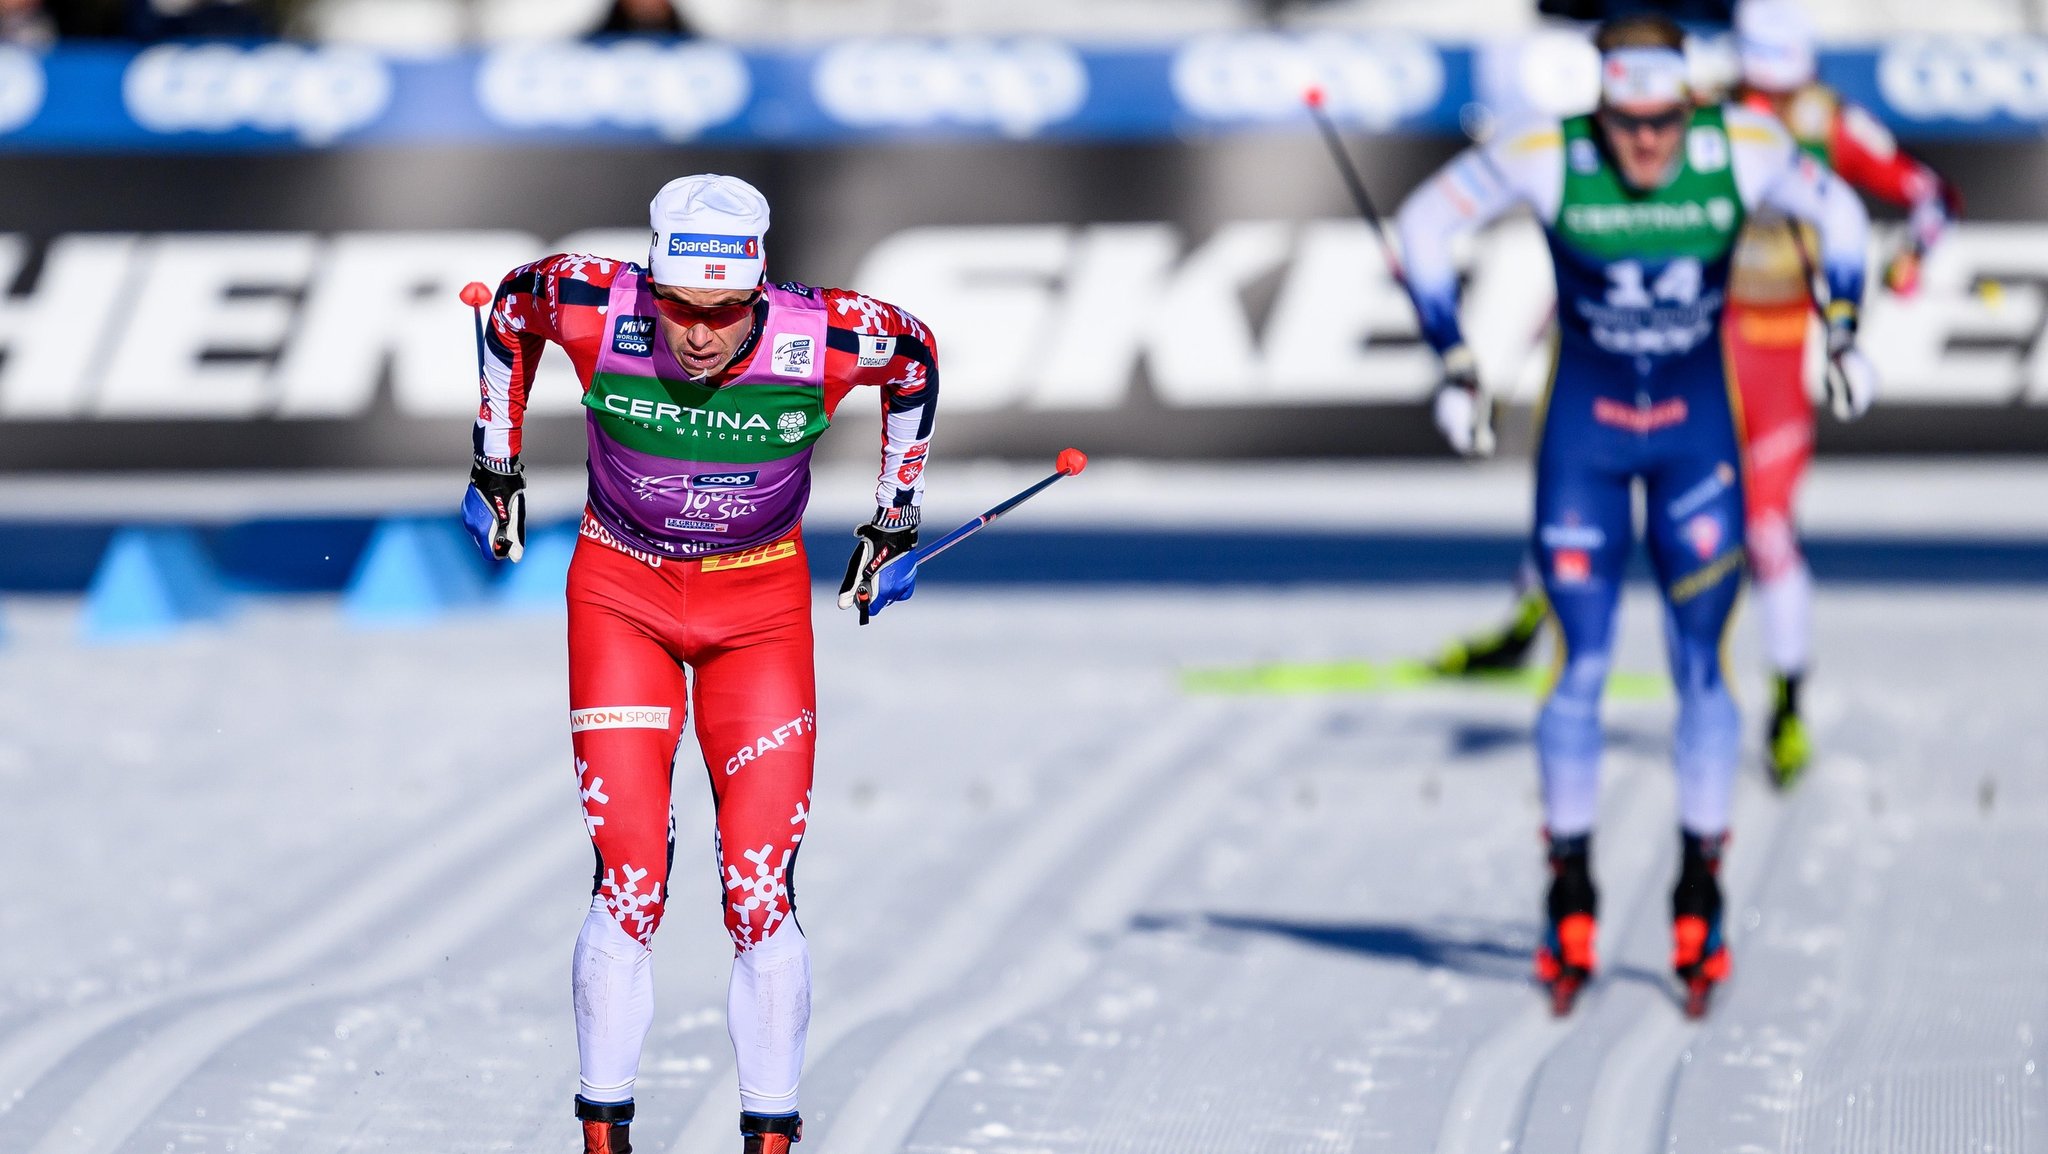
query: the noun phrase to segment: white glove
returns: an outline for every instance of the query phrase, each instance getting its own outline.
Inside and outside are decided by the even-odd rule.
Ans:
[[[1491,404],[1481,395],[1474,356],[1466,346],[1458,345],[1444,355],[1444,379],[1434,395],[1433,413],[1436,424],[1450,446],[1460,455],[1466,457],[1490,457],[1495,449]]]
[[[1830,407],[1837,420],[1844,423],[1854,421],[1868,411],[1875,399],[1878,389],[1878,376],[1874,367],[1855,345],[1858,322],[1858,309],[1851,302],[1835,301],[1830,303],[1826,311],[1829,360],[1827,391]]]

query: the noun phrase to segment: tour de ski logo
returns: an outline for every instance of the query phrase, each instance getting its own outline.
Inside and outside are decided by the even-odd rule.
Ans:
[[[773,373],[784,376],[805,377],[810,375],[813,363],[814,347],[813,338],[807,335],[794,333],[776,333],[773,338],[771,365]]]
[[[808,420],[801,411],[789,411],[781,414],[778,420],[778,428],[782,440],[787,443],[794,443],[802,438],[808,426]]]

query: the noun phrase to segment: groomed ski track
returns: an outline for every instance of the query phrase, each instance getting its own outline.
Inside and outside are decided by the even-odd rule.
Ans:
[[[1543,880],[1527,695],[1457,687],[1353,697],[1204,697],[1180,691],[1182,667],[1417,654],[1500,611],[1495,590],[958,593],[936,584],[865,631],[820,604],[821,763],[798,895],[818,982],[804,1103],[809,1154],[1153,1152],[2048,1152],[2038,1035],[2048,1020],[2048,729],[2039,718],[2048,598],[2041,590],[1824,589],[1811,707],[1821,759],[1807,783],[1781,797],[1746,765],[1726,878],[1737,974],[1703,1024],[1683,1019],[1668,979],[1668,895],[1675,867],[1668,701],[1615,701],[1596,873],[1603,886],[1602,973],[1570,1020],[1554,1021],[1527,976]],[[145,647],[86,648],[71,639],[75,600],[8,599],[0,742],[0,1150],[35,1153],[571,1151],[575,1060],[566,975],[590,863],[566,752],[560,617],[478,617],[402,633],[351,632],[327,599],[257,603],[228,626]],[[690,1154],[734,1149],[732,1076],[706,792],[688,747],[677,776],[676,898],[657,943],[658,1015],[642,1075],[636,1150]],[[1652,604],[1630,593],[1618,668],[1655,671],[1662,661]],[[1734,661],[1752,712],[1762,694],[1742,621]]]

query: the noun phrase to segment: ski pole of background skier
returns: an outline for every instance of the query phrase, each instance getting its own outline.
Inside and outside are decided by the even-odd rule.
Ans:
[[[1385,224],[1327,109],[1324,91],[1319,87],[1311,87],[1304,93],[1304,102],[1326,146],[1359,213],[1369,227],[1380,249],[1390,274],[1415,308],[1415,297],[1398,254],[1388,238]],[[1492,457],[1496,447],[1495,431],[1490,417],[1478,422],[1474,430],[1473,451],[1479,457]],[[1494,401],[1482,379],[1477,404],[1488,413]]]

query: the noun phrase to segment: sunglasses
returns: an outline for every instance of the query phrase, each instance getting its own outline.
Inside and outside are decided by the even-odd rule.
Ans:
[[[724,328],[748,319],[762,295],[757,290],[744,300],[731,304],[711,306],[697,306],[656,295],[653,299],[656,310],[672,324],[685,328],[701,324],[713,329]]]
[[[1665,133],[1677,129],[1686,120],[1687,112],[1684,108],[1676,108],[1667,112],[1651,116],[1636,116],[1613,109],[1603,110],[1600,114],[1601,122],[1619,135],[1633,135],[1644,130],[1660,133]]]

